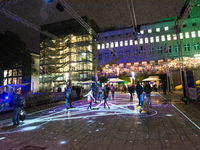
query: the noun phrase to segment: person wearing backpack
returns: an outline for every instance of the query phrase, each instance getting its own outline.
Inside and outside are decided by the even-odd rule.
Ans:
[[[21,95],[21,91],[18,89],[16,89],[15,91],[15,95],[13,92],[13,95],[11,99],[12,103],[13,112],[13,116],[12,121],[13,121],[13,125],[19,125],[20,119],[20,113],[23,107],[23,101]]]
[[[73,108],[71,102],[71,96],[72,98],[71,94],[72,95],[70,86],[69,84],[65,90],[65,95],[66,105],[66,109],[70,109],[68,107],[68,101],[70,105],[70,108]]]

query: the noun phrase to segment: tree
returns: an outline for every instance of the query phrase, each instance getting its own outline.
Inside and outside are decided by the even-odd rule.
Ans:
[[[135,83],[137,83],[139,81],[141,84],[142,80],[145,80],[143,79],[150,77],[146,74],[142,74],[135,77]]]
[[[131,82],[130,78],[128,77],[126,73],[121,74],[119,75],[119,79],[126,81],[127,83]]]
[[[3,72],[3,70],[10,69],[19,68],[23,70],[23,77],[28,77],[34,73],[37,73],[37,71],[34,67],[34,61],[32,57],[28,51],[27,52],[27,47],[24,41],[21,40],[19,36],[15,33],[10,31],[6,31],[6,32],[0,34],[0,72]]]
[[[99,80],[101,83],[105,83],[108,82],[108,78],[104,76],[103,76],[99,78]]]

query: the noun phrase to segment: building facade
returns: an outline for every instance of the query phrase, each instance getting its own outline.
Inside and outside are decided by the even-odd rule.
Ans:
[[[54,87],[55,89],[60,86],[63,90],[66,86],[66,81],[72,81],[72,83],[78,82],[78,81],[86,79],[91,79],[94,75],[93,56],[93,52],[96,48],[96,44],[94,42],[93,36],[89,34],[87,30],[80,25],[74,18],[70,20],[62,21],[42,26],[42,30],[45,30],[59,37],[61,40],[50,40],[42,36],[40,56],[40,91],[52,91]],[[94,21],[89,19],[86,17],[82,17],[85,21],[85,22],[89,24],[92,29],[98,31],[98,27]]]
[[[115,77],[123,73],[127,73],[130,77],[133,70],[136,75],[146,73],[150,75],[166,74],[167,68],[172,71],[173,70],[179,70],[179,61],[176,61],[179,57],[180,46],[177,45],[177,36],[179,36],[181,41],[182,55],[184,57],[194,57],[200,53],[200,49],[199,45],[200,41],[200,4],[199,0],[190,15],[190,18],[187,19],[184,24],[179,35],[174,34],[175,17],[161,19],[157,22],[150,24],[140,25],[138,36],[138,40],[133,28],[121,28],[105,31],[99,33],[102,38],[106,40],[106,44],[98,44],[96,48],[100,51],[99,54],[100,65],[104,65],[103,67],[103,71],[99,73],[99,76]],[[183,62],[185,67],[189,67],[192,69],[198,68],[200,61],[196,62],[196,58],[194,63],[190,60],[190,66],[188,62]],[[115,57],[107,48],[112,48],[116,51],[117,55]],[[173,37],[173,41],[170,47],[165,51],[164,51],[169,42]],[[121,58],[115,63],[108,63],[115,59],[120,56]]]

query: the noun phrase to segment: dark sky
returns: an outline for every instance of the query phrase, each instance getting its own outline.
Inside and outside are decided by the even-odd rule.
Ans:
[[[87,16],[92,19],[97,23],[100,28],[105,28],[121,26],[130,27],[132,24],[128,7],[127,0],[65,0],[70,7],[80,16]],[[61,13],[56,9],[56,5],[59,0],[55,0],[51,3],[46,2],[46,0],[18,0],[17,4],[10,4],[4,8],[8,10],[13,13],[38,26],[44,24],[70,19],[74,18],[68,14],[70,13],[65,11]],[[152,23],[159,19],[169,17],[178,16],[180,11],[184,4],[185,0],[133,0],[135,11],[136,16],[137,24],[141,24]],[[4,15],[0,14],[0,32],[4,32],[5,30],[9,30],[17,32],[20,36],[27,44],[29,49],[36,51],[39,51],[39,33],[32,29],[24,26],[19,23],[7,18]]]
[[[127,0],[65,0],[73,9],[77,14],[81,16],[85,15],[94,20],[101,28],[124,25],[125,26],[132,26],[129,10],[128,9]],[[56,9],[56,5],[59,0],[55,0],[51,3],[46,2],[46,0],[20,0],[14,5],[10,5],[5,8],[25,19],[26,19],[35,24],[39,25],[57,21],[73,18],[65,11],[61,13]],[[156,21],[161,18],[176,16],[178,15],[181,9],[184,4],[185,0],[133,0],[137,22],[138,24],[151,23]]]

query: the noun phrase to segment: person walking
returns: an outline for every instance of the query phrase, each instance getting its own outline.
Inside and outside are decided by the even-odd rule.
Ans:
[[[128,91],[130,94],[130,99],[132,102],[133,98],[134,88],[135,87],[131,85],[128,87]]]
[[[106,104],[110,110],[109,104],[108,106],[107,100],[108,102],[109,100],[108,94],[106,90],[106,87],[104,87],[103,92],[103,96],[104,104],[104,108],[106,108]]]
[[[162,85],[163,90],[163,94],[167,95],[166,94],[166,83],[164,81]]]
[[[90,107],[91,110],[92,102],[92,98],[95,102],[95,98],[93,97],[93,93],[92,88],[87,94],[82,97],[87,97],[87,100],[89,104],[87,108],[88,111]]]
[[[71,102],[71,100],[72,94],[71,89],[69,84],[65,90],[66,106],[66,109],[70,109],[68,107],[68,101],[70,105],[70,108],[73,108]]]
[[[124,93],[126,93],[126,85],[124,85]]]
[[[150,114],[149,109],[149,102],[151,106],[151,102],[150,95],[152,90],[150,85],[149,82],[144,83],[146,84],[144,87],[144,91],[146,94],[146,104],[147,110],[147,114]]]
[[[113,83],[110,88],[112,96],[112,98],[114,98],[114,94],[115,88],[113,85]]]
[[[99,98],[101,104],[102,94],[102,87],[100,85],[99,90]]]
[[[15,93],[14,92],[11,99],[12,101],[13,114],[12,123],[13,121],[13,125],[19,125],[20,119],[20,113],[23,107],[23,101],[21,95],[21,90],[17,89],[16,88]]]
[[[137,82],[136,89],[137,96],[139,101],[139,104],[138,104],[140,107],[140,95],[142,94],[143,90],[142,85],[141,87],[140,82]]]
[[[77,98],[80,99],[81,88],[78,86],[77,85],[76,90]]]
[[[96,104],[98,99],[99,101],[99,88],[97,84],[95,84],[95,102]]]

